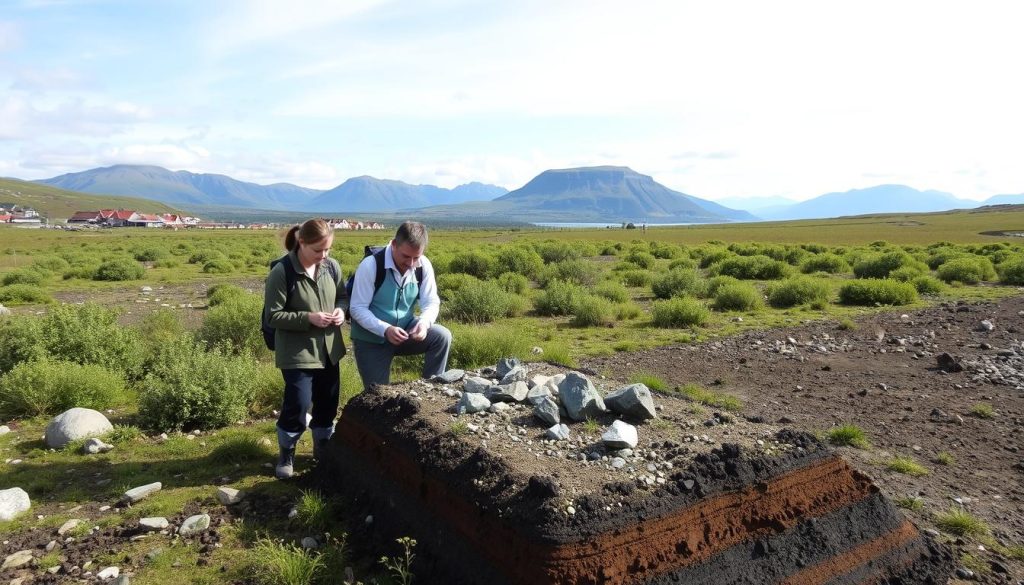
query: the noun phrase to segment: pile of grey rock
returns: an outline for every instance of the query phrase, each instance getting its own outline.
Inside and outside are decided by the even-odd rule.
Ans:
[[[973,360],[965,360],[961,363],[973,382],[1012,386],[1019,390],[1024,390],[1024,343],[1015,343],[1011,347],[1004,349],[991,348],[991,354],[983,354]]]

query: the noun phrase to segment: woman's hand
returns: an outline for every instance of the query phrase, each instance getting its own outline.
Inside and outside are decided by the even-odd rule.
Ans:
[[[336,308],[333,312],[310,312],[309,317],[309,325],[316,327],[329,327],[333,325],[341,325],[341,322],[339,321],[337,316],[341,310],[340,308]]]

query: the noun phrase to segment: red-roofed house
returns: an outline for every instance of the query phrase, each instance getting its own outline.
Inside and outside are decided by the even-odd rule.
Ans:
[[[102,221],[101,211],[76,211],[67,221],[68,224],[76,223],[79,224],[95,224]]]
[[[160,227],[164,225],[164,220],[160,217],[154,214],[136,213],[126,220],[125,225],[131,227]]]
[[[105,220],[106,225],[113,227],[124,227],[130,219],[137,213],[131,210],[125,210],[121,209],[112,212]]]

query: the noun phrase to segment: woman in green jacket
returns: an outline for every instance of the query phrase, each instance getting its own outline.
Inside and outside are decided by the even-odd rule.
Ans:
[[[288,254],[273,266],[265,284],[265,307],[268,324],[274,328],[275,364],[281,370],[285,385],[283,402],[276,426],[280,451],[275,473],[281,480],[294,474],[295,446],[308,425],[312,433],[314,458],[320,459],[333,432],[338,409],[340,389],[339,362],[346,352],[340,328],[345,319],[343,308],[347,299],[338,262],[328,257],[333,241],[333,229],[321,219],[313,219],[291,228],[284,239]]]

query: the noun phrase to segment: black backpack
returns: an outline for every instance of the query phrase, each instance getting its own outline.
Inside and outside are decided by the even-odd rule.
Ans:
[[[389,246],[370,246],[368,245],[364,247],[364,258],[371,255],[375,258],[376,264],[376,272],[374,286],[374,295],[378,291],[384,282],[386,270],[385,267],[385,253]],[[345,286],[348,298],[351,299],[354,282],[355,269],[352,274],[347,280]],[[423,271],[422,266],[415,268],[414,276],[418,287],[423,279]]]
[[[271,351],[275,350],[275,329],[269,325],[265,304],[261,312],[261,330],[266,347]],[[286,307],[294,290],[296,285],[296,274],[290,265],[285,265],[286,296],[285,305]],[[339,277],[334,263],[328,260],[326,264],[327,269],[336,284]],[[288,260],[287,254],[271,262],[270,267],[271,271],[278,264]]]

